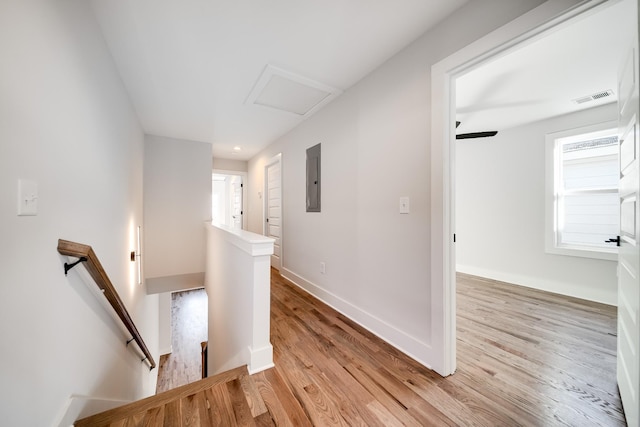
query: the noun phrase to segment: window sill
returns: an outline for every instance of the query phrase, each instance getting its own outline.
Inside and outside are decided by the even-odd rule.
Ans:
[[[605,248],[601,250],[596,250],[589,248],[566,246],[568,247],[547,247],[546,252],[551,254],[560,255],[606,260],[613,261],[618,261],[618,252],[617,248],[613,248],[609,249]]]

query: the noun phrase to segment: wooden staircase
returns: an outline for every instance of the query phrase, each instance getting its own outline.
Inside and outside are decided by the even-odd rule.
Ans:
[[[101,413],[76,421],[75,426],[79,427],[86,426],[169,426],[173,427],[190,426],[218,426],[275,425],[255,382],[248,374],[246,366],[244,366],[189,384]]]

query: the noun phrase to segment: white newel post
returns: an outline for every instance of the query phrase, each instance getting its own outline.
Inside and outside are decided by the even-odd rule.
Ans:
[[[223,225],[207,223],[207,259],[205,285],[209,300],[208,351],[209,376],[246,364],[251,374],[273,367],[273,352],[270,340],[270,257],[273,252],[274,239],[242,230],[231,229]]]

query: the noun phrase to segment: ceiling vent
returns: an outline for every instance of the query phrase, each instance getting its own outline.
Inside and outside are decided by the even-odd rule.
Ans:
[[[573,99],[573,102],[577,104],[582,104],[602,99],[613,95],[613,91],[611,90],[607,90],[605,91],[597,92],[597,93],[575,99]]]
[[[254,86],[245,103],[257,105],[283,111],[306,118],[337,97],[342,91],[312,80],[267,64],[267,66]]]

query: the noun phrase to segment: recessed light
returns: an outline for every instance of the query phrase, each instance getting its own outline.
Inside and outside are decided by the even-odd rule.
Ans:
[[[242,151],[242,148],[239,146],[234,146],[233,149],[234,152],[238,152]]]

